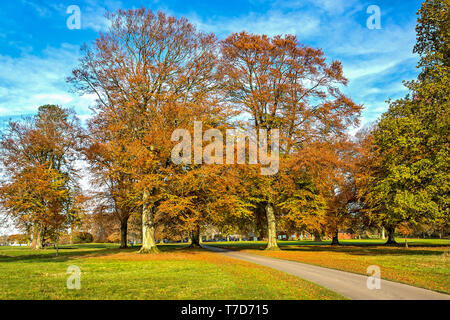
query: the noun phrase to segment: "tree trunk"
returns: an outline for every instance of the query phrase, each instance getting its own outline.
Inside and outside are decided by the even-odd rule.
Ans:
[[[385,229],[383,226],[381,232],[381,237],[384,241],[385,238],[386,240]]]
[[[120,231],[121,235],[121,243],[120,248],[122,249],[127,248],[127,234],[128,218],[125,218],[125,219],[121,221]]]
[[[408,245],[406,235],[405,238],[405,248],[408,248]]]
[[[316,231],[313,235],[314,238],[313,239],[314,242],[322,242],[321,235],[317,232]]]
[[[338,237],[338,231],[336,231],[333,235],[331,245],[340,245]]]
[[[139,252],[142,253],[158,253],[159,251],[156,245],[155,237],[154,214],[154,208],[148,205],[147,201],[149,197],[149,191],[145,188],[143,196],[144,203],[142,211],[142,246]]]
[[[386,245],[395,245],[398,243],[395,240],[395,227],[388,227],[386,228],[388,235],[388,239],[386,243]]]
[[[191,243],[189,247],[192,248],[199,248],[200,246],[200,228],[199,226],[192,232],[191,233]]]
[[[39,250],[43,248],[43,235],[42,228],[40,225],[36,225],[34,229],[32,245],[32,249]]]
[[[266,250],[279,250],[277,243],[276,225],[276,221],[273,204],[269,203],[268,203],[265,208],[267,221],[268,241],[267,245]]]
[[[59,253],[59,236],[57,236],[56,239],[56,257],[58,257]]]

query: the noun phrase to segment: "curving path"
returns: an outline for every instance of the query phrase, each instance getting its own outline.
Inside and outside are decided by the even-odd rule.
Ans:
[[[404,284],[381,279],[381,289],[368,289],[367,284],[368,276],[321,267],[297,262],[267,257],[253,254],[238,252],[221,248],[208,246],[201,246],[206,249],[233,258],[247,261],[253,263],[259,264],[291,274],[318,284],[339,293],[348,298],[356,300],[450,300],[450,295],[440,293]]]

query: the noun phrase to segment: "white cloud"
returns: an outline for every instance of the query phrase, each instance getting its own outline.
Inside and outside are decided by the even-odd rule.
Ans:
[[[65,105],[66,104],[73,101],[73,97],[68,94],[54,93],[42,93],[34,95],[30,98],[34,101],[50,101],[55,104]]]
[[[87,0],[87,6],[83,6],[81,13],[82,29],[91,29],[97,32],[101,31],[105,31],[109,28],[110,24],[108,20],[106,19],[105,14],[108,11],[114,11],[120,8],[124,8],[121,1],[111,0],[96,1],[92,0]]]
[[[89,114],[88,106],[92,104],[95,99],[89,96],[83,97],[79,97],[75,94],[69,93],[69,87],[66,83],[65,80],[77,62],[79,54],[79,47],[67,44],[63,44],[58,48],[48,48],[39,56],[28,54],[23,54],[16,58],[0,55],[0,116],[27,114],[34,113],[40,105],[51,103],[60,104],[66,107],[73,107],[81,114]]]
[[[239,32],[244,30],[252,33],[265,34],[272,36],[279,34],[286,34],[309,35],[313,34],[319,29],[320,21],[318,17],[302,12],[292,12],[286,13],[276,10],[272,10],[264,14],[251,13],[247,15],[233,18],[214,18],[203,20],[193,13],[187,17],[202,31],[213,32],[220,35],[227,35],[233,32]]]
[[[43,5],[39,5],[31,1],[25,0],[21,0],[22,3],[27,6],[32,8],[42,17],[49,17],[51,14],[47,7]]]
[[[395,60],[383,58],[374,58],[367,61],[359,61],[355,63],[346,65],[344,69],[345,76],[349,79],[350,82],[354,81],[360,78],[376,75],[387,71],[393,68],[404,60],[402,59],[395,59]]]

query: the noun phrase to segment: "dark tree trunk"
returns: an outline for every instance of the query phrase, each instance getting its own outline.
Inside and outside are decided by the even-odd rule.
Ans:
[[[313,241],[316,242],[322,242],[321,235],[319,233],[315,232],[313,235],[314,237]]]
[[[387,227],[386,230],[388,235],[388,239],[386,243],[386,245],[395,245],[398,243],[395,240],[395,227]]]
[[[194,248],[199,248],[200,246],[200,227],[198,226],[193,232],[192,231],[190,236],[191,238],[191,243],[189,247]]]
[[[255,226],[256,226],[255,230],[255,234],[258,238],[262,238],[265,237],[265,230],[267,226],[266,219],[266,214],[264,205],[259,204],[256,209],[256,215]]]
[[[120,231],[121,235],[121,243],[120,248],[122,249],[127,248],[127,232],[128,222],[128,218],[125,218],[125,219],[121,221]]]
[[[58,258],[59,252],[59,236],[57,236],[56,239],[56,255]]]
[[[338,231],[336,231],[333,235],[331,245],[340,245],[338,237]]]

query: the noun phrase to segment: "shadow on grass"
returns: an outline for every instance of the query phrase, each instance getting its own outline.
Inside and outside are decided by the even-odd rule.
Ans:
[[[119,249],[108,248],[97,250],[88,250],[74,251],[73,248],[63,248],[59,250],[59,254],[57,257],[54,250],[45,250],[36,251],[36,253],[10,256],[6,255],[0,255],[0,263],[17,262],[21,261],[24,262],[28,262],[32,263],[37,262],[62,262],[66,261],[70,259],[79,258],[90,255],[106,255],[114,253],[119,251]]]
[[[316,252],[336,252],[345,253],[350,255],[367,256],[389,255],[394,256],[423,255],[428,256],[441,255],[449,250],[450,246],[427,244],[411,244],[409,249],[404,248],[401,243],[397,246],[384,246],[379,243],[364,243],[344,242],[339,246],[331,246],[329,241],[317,242],[307,241],[285,243],[279,241],[279,245],[282,251],[291,252],[303,252],[307,253]],[[12,247],[0,247],[0,263],[17,262],[63,262],[71,259],[75,259],[91,257],[99,257],[121,253],[138,253],[141,246],[135,246],[124,249],[120,249],[118,245],[110,244],[77,244],[60,246],[58,258],[54,248],[48,248],[37,251],[32,250],[28,248]],[[220,247],[237,251],[244,250],[264,250],[266,246],[264,242],[252,243],[220,243],[208,242],[203,245]],[[181,252],[185,254],[198,254],[205,251],[200,248],[189,248],[187,244],[159,244],[158,248],[161,254]]]
[[[385,246],[379,243],[365,243],[356,245],[352,243],[343,243],[337,246],[331,246],[329,241],[322,242],[313,242],[297,244],[295,243],[288,243],[278,242],[281,251],[292,252],[335,252],[346,253],[352,255],[368,256],[387,255],[397,256],[404,255],[425,255],[429,256],[436,255],[441,255],[448,250],[445,248],[450,248],[449,246],[428,244],[419,244],[413,245],[409,244],[410,248],[406,248],[400,243],[394,246]],[[256,250],[263,251],[266,246],[264,243],[253,244],[255,243],[223,244],[208,243],[208,245],[213,246],[220,247],[237,251],[246,250]]]
[[[75,245],[66,245],[60,247],[58,256],[56,256],[56,250],[52,248],[47,248],[35,251],[28,248],[22,248],[8,247],[9,250],[0,250],[0,263],[17,262],[21,261],[33,263],[36,262],[63,262],[72,259],[91,257],[98,257],[121,253],[138,253],[141,246],[135,246],[122,249],[117,246],[98,244],[79,244]],[[183,251],[183,253],[191,253],[193,254],[201,252],[201,249],[188,249],[186,244],[180,244],[178,245],[158,245],[158,248],[162,254],[166,253]],[[14,255],[8,255],[8,251],[14,251]],[[23,254],[17,254],[17,251],[23,251]]]

